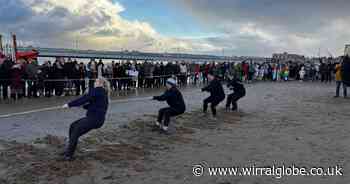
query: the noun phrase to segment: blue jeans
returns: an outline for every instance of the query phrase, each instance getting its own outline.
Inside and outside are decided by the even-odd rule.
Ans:
[[[347,97],[347,85],[341,81],[336,81],[336,95],[338,98],[341,84],[343,85],[343,93],[344,97]]]

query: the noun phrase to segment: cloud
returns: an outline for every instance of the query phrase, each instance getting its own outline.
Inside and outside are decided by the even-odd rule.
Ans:
[[[15,32],[21,41],[44,47],[62,47],[73,48],[78,40],[80,49],[118,50],[123,49],[156,52],[183,52],[221,55],[224,49],[225,55],[241,55],[270,56],[275,52],[288,52],[304,54],[310,56],[316,56],[320,48],[323,55],[330,53],[337,55],[342,54],[345,44],[350,42],[350,13],[348,9],[350,2],[346,0],[286,0],[282,1],[270,0],[222,0],[213,2],[209,0],[167,0],[180,14],[184,13],[194,17],[201,29],[215,36],[187,37],[182,38],[165,36],[159,32],[150,24],[144,21],[124,19],[121,15],[124,11],[129,11],[121,4],[111,0],[6,0],[0,0],[0,33],[8,33]]]
[[[217,39],[210,44],[217,45],[226,45],[228,49],[232,49],[235,53],[245,55],[269,55],[273,52],[287,51],[290,52],[296,52],[308,55],[315,55],[321,47],[325,55],[327,50],[335,54],[342,54],[344,46],[349,41],[350,31],[350,26],[348,22],[350,15],[349,7],[350,2],[346,0],[335,0],[331,1],[327,0],[285,0],[281,1],[271,0],[253,0],[249,1],[243,0],[222,0],[213,2],[209,0],[168,0],[181,10],[189,12],[204,26],[209,30],[223,33],[222,39]]]
[[[28,7],[19,0],[13,0],[9,1],[5,0],[0,0],[0,5],[1,3],[0,10],[0,21],[2,25],[7,25],[13,23],[13,20],[19,21],[20,22],[25,21],[28,17],[32,16],[32,12],[28,9],[30,8]]]
[[[120,4],[109,0],[16,0],[1,2],[6,6],[1,6],[0,21],[1,26],[0,32],[5,33],[15,32],[23,42],[27,41],[38,46],[47,47],[68,47],[72,48],[78,40],[79,48],[84,49],[113,50],[126,49],[130,50],[155,51],[167,51],[172,52],[179,50],[186,52],[200,52],[208,49],[215,50],[215,47],[201,41],[186,39],[166,37],[159,33],[148,23],[135,20],[130,22],[119,15],[126,9]]]

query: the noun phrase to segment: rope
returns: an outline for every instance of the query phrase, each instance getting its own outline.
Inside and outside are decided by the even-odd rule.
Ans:
[[[34,113],[50,111],[64,109],[60,106],[53,106],[55,107],[51,107],[38,109],[27,111],[15,113],[6,114],[4,115],[0,115],[0,119],[14,117],[14,116],[18,116],[30,114]],[[109,102],[111,103],[120,103],[135,102],[151,100],[153,98],[151,97],[143,97],[141,98],[133,98],[127,99],[113,100]]]

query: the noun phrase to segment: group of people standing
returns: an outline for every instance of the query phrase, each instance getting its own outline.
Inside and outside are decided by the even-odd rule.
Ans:
[[[249,62],[236,63],[233,69],[233,73],[235,73],[236,77],[243,81],[249,83],[253,81],[286,81],[293,80],[308,81],[312,81],[331,82],[335,80],[335,67],[338,62],[339,64],[339,59],[329,58],[321,58],[316,62],[307,61],[303,62],[281,62],[277,60],[273,60],[266,62],[257,63]]]
[[[219,79],[227,80],[229,75],[243,82],[248,83],[255,81],[287,81],[291,80],[331,82],[335,80],[335,65],[339,63],[339,59],[327,58],[321,58],[318,63],[312,62],[296,63],[298,62],[281,62],[277,60],[273,60],[264,62],[254,62],[251,60],[247,60],[240,62],[230,62],[218,63],[214,62],[200,63],[177,62],[133,61],[113,61],[109,63],[99,60],[91,59],[91,61],[86,63],[71,59],[58,58],[52,63],[48,60],[40,65],[37,60],[29,58],[20,59],[14,62],[9,58],[2,59],[0,55],[0,99],[7,99],[11,97],[16,100],[25,97],[37,97],[44,96],[49,97],[54,96],[81,95],[86,93],[88,89],[92,87],[95,79],[101,76],[105,78],[110,82],[112,91],[117,91],[128,90],[138,88],[159,88],[166,85],[166,80],[174,75],[178,78],[179,86],[185,86],[190,83],[195,85],[199,83],[208,83],[208,74],[211,70]]]
[[[179,82],[178,86],[185,86],[190,83],[195,85],[199,83],[208,83],[207,77],[209,70],[215,70],[219,76],[224,77],[233,65],[232,63],[217,63],[213,62],[203,63],[167,62],[144,61],[140,62],[136,61],[113,61],[108,63],[101,60],[97,61],[93,59],[88,63],[80,62],[74,59],[56,58],[55,62],[45,61],[40,65],[36,59],[30,58],[25,58],[14,61],[10,58],[0,58],[0,100],[11,98],[17,100],[25,97],[29,98],[58,96],[81,95],[86,93],[89,88],[93,87],[95,80],[99,77],[104,77],[110,82],[112,91],[117,91],[128,90],[138,88],[159,88],[166,85],[166,80],[172,76],[176,76]]]
[[[97,61],[93,60],[87,63],[79,62],[77,60],[58,58],[52,63],[47,61],[40,65],[35,59],[20,59],[15,62],[8,58],[0,59],[0,99],[7,99],[11,97],[16,100],[25,97],[29,98],[34,97],[47,96],[45,97],[58,96],[81,95],[85,93],[87,89],[93,87],[94,80],[101,76],[109,80],[113,91],[129,90],[135,88],[158,88],[165,85],[165,80],[175,74],[180,80],[180,86],[187,85],[190,77],[195,84],[199,80],[190,74],[195,72],[195,65],[182,62],[169,62],[165,63],[161,62],[147,62],[125,61],[105,63],[101,60]],[[10,90],[10,96],[8,93]]]

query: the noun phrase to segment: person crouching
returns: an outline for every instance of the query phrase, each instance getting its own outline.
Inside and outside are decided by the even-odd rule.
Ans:
[[[226,110],[230,112],[231,106],[232,103],[232,111],[236,111],[238,108],[237,101],[246,95],[246,90],[243,84],[237,79],[233,79],[228,82],[227,87],[234,91],[235,92],[227,96]]]
[[[64,105],[63,108],[69,108],[83,106],[83,108],[87,110],[86,117],[80,119],[74,122],[70,125],[69,134],[69,143],[66,149],[63,154],[65,161],[70,161],[74,160],[73,156],[77,146],[79,138],[83,135],[94,129],[98,129],[102,127],[105,121],[105,117],[108,109],[109,102],[109,98],[110,86],[108,81],[102,77],[99,77],[95,82],[95,87],[88,90],[90,91],[85,95]]]
[[[207,111],[208,105],[210,102],[213,117],[215,118],[217,113],[216,112],[216,106],[220,104],[225,98],[225,93],[223,87],[221,83],[215,76],[213,72],[212,71],[208,73],[208,80],[210,81],[209,85],[203,88],[202,87],[202,92],[209,92],[210,94],[210,96],[203,101],[203,111],[206,115]]]
[[[153,131],[160,131],[160,133],[169,134],[168,129],[171,116],[172,117],[177,116],[183,114],[186,110],[186,108],[184,100],[182,95],[178,88],[176,86],[176,82],[173,78],[169,78],[166,82],[166,87],[167,89],[163,95],[159,96],[155,96],[154,95],[153,100],[162,101],[166,101],[170,107],[163,108],[159,110],[158,117],[158,118],[154,126]]]

